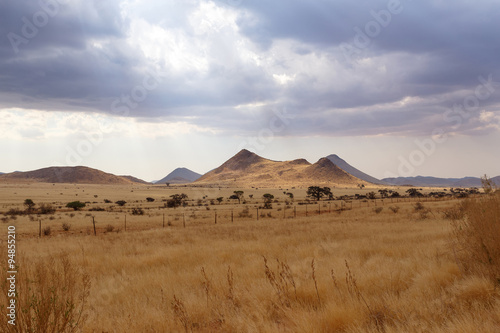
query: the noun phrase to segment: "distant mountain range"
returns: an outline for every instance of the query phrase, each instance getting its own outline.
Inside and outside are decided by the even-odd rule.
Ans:
[[[167,183],[174,184],[185,184],[193,182],[200,178],[202,175],[192,171],[186,168],[182,167],[183,168],[178,168],[176,169],[160,180],[159,180],[153,183],[158,184],[163,184]]]
[[[299,159],[283,162],[266,159],[245,149],[244,149],[217,168],[207,173],[193,183],[196,184],[212,184],[238,186],[284,186],[322,184],[345,186],[354,186],[366,182],[348,173],[337,166],[327,158],[322,158],[313,164],[304,159]]]
[[[82,166],[78,166],[76,167],[51,167],[25,172],[19,172],[7,173],[0,175],[0,182],[35,182],[58,183],[98,184],[135,184],[133,183],[149,184],[144,181],[131,176],[118,176],[95,169]]]
[[[443,178],[431,177],[417,176],[415,177],[408,177],[386,178],[381,180],[385,182],[394,185],[398,185],[400,186],[405,185],[429,187],[482,187],[481,179],[477,177],[451,178]],[[490,178],[500,187],[500,176],[496,176],[498,177]]]
[[[305,186],[317,185],[328,186],[351,186],[376,184],[384,186],[444,187],[482,187],[481,179],[477,177],[451,178],[423,177],[424,176],[387,178],[379,180],[357,169],[335,154],[319,159],[314,165],[304,159],[297,159],[289,161],[275,161],[267,159],[247,150],[243,149],[217,168],[202,175],[183,167],[174,170],[162,179],[153,183],[158,184],[182,184],[238,186],[244,187]],[[51,167],[25,172],[0,173],[0,182],[35,182],[58,183],[98,184],[152,184],[132,176],[119,176],[88,167],[78,166],[76,167]],[[500,187],[500,176],[491,179]]]
[[[334,154],[333,154],[326,157],[328,159],[337,166],[348,173],[358,178],[371,183],[378,184],[387,185],[387,183],[381,180],[375,178],[357,169],[349,164],[344,160],[338,156]]]

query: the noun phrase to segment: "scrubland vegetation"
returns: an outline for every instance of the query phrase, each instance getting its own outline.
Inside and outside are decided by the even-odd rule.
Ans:
[[[180,220],[170,220],[164,229],[156,222],[155,227],[116,232],[117,227],[103,217],[115,215],[108,211],[92,211],[101,221],[101,232],[96,234],[84,232],[90,225],[86,210],[77,212],[74,218],[64,211],[55,212],[56,221],[44,220],[53,230],[48,236],[37,237],[38,224],[24,216],[7,222],[16,225],[22,237],[18,240],[19,284],[19,332],[392,332],[499,332],[500,323],[500,196],[492,194],[473,198],[431,201],[386,201],[332,210],[322,206],[323,214],[282,215],[285,199],[292,200],[287,191],[267,191],[254,197],[262,202],[263,194],[273,194],[273,216],[256,220],[252,199],[240,197],[238,218],[232,224],[229,217],[219,219],[217,224],[192,217],[185,228]],[[0,311],[6,313],[6,254],[0,257],[1,274]],[[122,197],[128,203],[119,209],[144,209],[144,214],[134,215],[134,220],[146,222],[151,211],[145,203],[141,208],[131,197]],[[200,217],[205,208],[203,200],[198,210],[189,211],[190,207],[164,208]],[[0,322],[1,331],[16,332],[2,315]],[[215,199],[211,209],[221,208],[221,201]],[[64,232],[62,222],[70,226]],[[299,191],[292,191],[298,201]],[[159,202],[147,200],[149,206]],[[230,191],[223,198],[236,194]],[[109,205],[121,198],[114,198]]]

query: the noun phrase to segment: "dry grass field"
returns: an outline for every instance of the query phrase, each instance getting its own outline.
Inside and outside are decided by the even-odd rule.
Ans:
[[[168,188],[164,187],[30,184],[18,185],[1,184],[0,213],[15,208],[24,209],[23,201],[30,197],[37,205],[48,203],[60,208],[55,214],[7,217],[2,220],[1,247],[6,250],[7,226],[15,226],[17,235],[18,293],[18,327],[7,325],[5,314],[0,317],[0,331],[5,332],[449,332],[500,332],[499,234],[500,206],[498,197],[486,197],[470,201],[461,200],[431,201],[370,201],[347,203],[335,202],[310,205],[307,218],[304,205],[296,204],[305,197],[305,189],[244,189],[246,202],[239,205],[233,200],[210,204],[210,200],[220,197],[227,198],[235,189]],[[3,250],[0,259],[0,311],[7,313],[7,252]],[[186,193],[191,200],[187,207],[163,208],[163,200],[176,193]],[[273,193],[277,200],[270,215],[267,210],[257,221],[257,208],[263,193]],[[63,207],[67,202],[75,200],[90,202],[81,212]],[[366,189],[336,189],[334,195],[361,193]],[[51,226],[51,233],[38,238],[39,220],[43,227]],[[133,208],[144,208],[145,215],[130,215]],[[285,202],[287,196],[282,192],[294,192],[294,201]],[[97,237],[92,233],[92,215],[97,223]],[[113,203],[118,200],[128,201],[122,208]],[[63,222],[72,225],[68,231],[62,229]],[[155,202],[146,202],[145,197],[155,197]],[[250,213],[239,216],[247,206]],[[105,211],[88,211],[97,206]],[[163,227],[164,213],[169,223]]]

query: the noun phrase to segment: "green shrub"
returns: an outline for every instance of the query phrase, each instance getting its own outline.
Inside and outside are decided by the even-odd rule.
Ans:
[[[67,204],[66,207],[74,209],[75,211],[79,210],[84,207],[86,206],[86,204],[82,202],[78,201],[74,201]]]

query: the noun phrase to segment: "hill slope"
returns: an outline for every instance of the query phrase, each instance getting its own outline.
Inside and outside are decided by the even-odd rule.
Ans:
[[[202,175],[185,168],[181,167],[183,168],[178,168],[176,169],[160,180],[156,181],[155,184],[164,184],[168,182],[168,183],[177,184],[183,184],[192,182],[200,178]]]
[[[334,185],[355,185],[366,182],[349,174],[335,165],[328,158],[323,158],[313,164],[310,163],[304,159],[280,162],[263,158],[247,150],[244,149],[238,153],[219,167],[207,173],[195,182],[197,184],[210,184],[240,186],[294,186],[292,185],[304,186],[325,184]]]
[[[0,175],[0,181],[9,182],[36,182],[59,183],[99,184],[131,184],[145,182],[134,178],[129,179],[125,177],[118,176],[95,169],[81,166],[75,167],[51,167],[25,172],[16,172]],[[135,179],[138,181],[130,180]]]
[[[145,184],[151,184],[151,182],[148,182],[138,178],[128,175],[122,175],[118,177],[120,177],[124,178],[134,183]]]
[[[386,182],[382,181],[371,176],[361,171],[347,163],[347,162],[338,156],[334,154],[330,155],[326,157],[337,166],[348,173],[356,177],[365,181],[377,184],[387,184]]]

